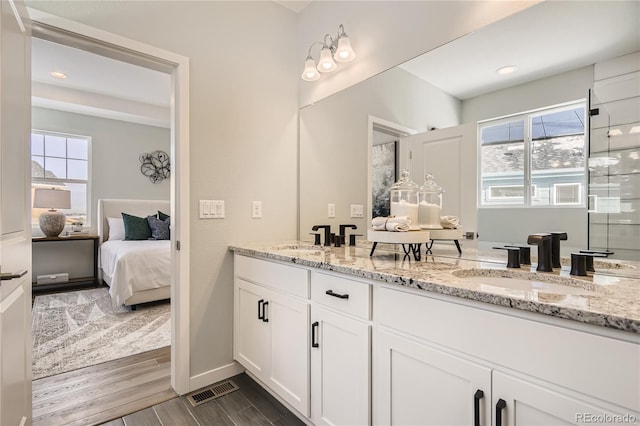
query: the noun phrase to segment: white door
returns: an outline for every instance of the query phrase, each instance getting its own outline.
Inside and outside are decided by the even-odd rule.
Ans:
[[[250,371],[262,380],[266,380],[268,376],[268,369],[270,362],[270,343],[269,324],[264,319],[265,302],[264,289],[236,277],[235,300],[235,322],[236,326],[234,340],[234,358]]]
[[[410,146],[410,162],[411,178],[419,185],[423,185],[425,172],[433,174],[436,182],[445,190],[443,197],[442,215],[451,215],[458,216],[462,225],[468,229],[476,229],[476,221],[477,141],[477,123],[470,123],[464,125],[420,133],[401,139],[401,143]]]
[[[377,411],[375,424],[398,425],[488,425],[491,411],[490,403],[491,393],[491,370],[487,368],[431,347],[426,344],[385,331],[380,329],[379,336],[376,369],[373,379],[376,392],[374,405]],[[425,323],[425,327],[438,325]]]
[[[370,325],[361,322],[314,305],[311,314],[312,331],[311,366],[311,392],[312,398],[311,417],[314,425],[370,425]]]
[[[302,414],[309,416],[309,332],[309,306],[308,301],[272,292],[264,309],[264,318],[270,325],[271,366],[267,385]]]
[[[31,264],[31,237],[29,208],[30,154],[30,40],[28,16],[23,2],[2,0],[0,4],[1,17],[0,24],[0,180],[0,271],[2,277],[0,287],[0,425],[22,425],[31,423],[31,275],[29,271]]]
[[[635,424],[640,417],[640,413],[628,411],[619,413],[615,413],[570,397],[555,391],[508,375],[503,373],[494,371],[493,376],[493,392],[492,405],[494,409],[493,423],[497,426],[516,426],[543,425],[547,426],[576,425],[592,423],[609,424],[621,424],[628,423]]]

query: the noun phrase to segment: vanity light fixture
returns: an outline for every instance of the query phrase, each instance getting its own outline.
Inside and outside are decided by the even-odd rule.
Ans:
[[[67,77],[68,76],[64,73],[56,71],[54,71],[50,73],[50,75],[56,78],[61,79],[66,79]]]
[[[501,75],[506,75],[511,74],[517,71],[518,69],[518,67],[513,65],[507,65],[509,66],[504,66],[497,69],[496,72]]]
[[[337,69],[336,61],[342,63],[352,61],[356,55],[351,46],[349,38],[345,32],[342,24],[339,24],[338,34],[335,39],[330,34],[326,34],[323,42],[315,42],[311,44],[308,51],[308,55],[305,61],[305,66],[301,78],[306,81],[317,81],[320,77],[320,72],[331,72]],[[311,52],[312,48],[316,45],[322,45],[319,60],[317,66]]]

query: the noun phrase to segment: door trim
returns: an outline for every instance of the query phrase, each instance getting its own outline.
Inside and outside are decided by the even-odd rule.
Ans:
[[[178,173],[171,173],[171,215],[179,219],[172,223],[172,257],[174,268],[172,272],[171,297],[171,331],[172,335],[171,356],[171,385],[178,394],[184,394],[191,391],[190,369],[190,288],[189,284],[190,270],[190,237],[189,178],[189,58],[178,54],[155,47],[129,38],[92,27],[35,9],[28,8],[31,20],[78,35],[94,39],[142,58],[156,58],[171,64],[172,70],[171,133],[171,155],[177,165]],[[180,250],[176,250],[176,241],[180,241]]]

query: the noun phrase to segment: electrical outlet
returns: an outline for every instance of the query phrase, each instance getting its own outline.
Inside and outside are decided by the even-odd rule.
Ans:
[[[253,201],[252,204],[252,218],[262,218],[262,202],[260,201]]]
[[[350,207],[350,213],[351,211],[350,217],[353,218],[362,218],[364,215],[364,209],[363,205],[356,204],[352,204]]]
[[[328,218],[335,218],[336,214],[336,205],[334,204],[328,204]]]

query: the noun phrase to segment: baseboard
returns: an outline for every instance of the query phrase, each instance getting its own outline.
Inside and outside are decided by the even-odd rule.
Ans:
[[[233,362],[211,370],[199,374],[195,376],[190,377],[189,382],[189,390],[187,393],[200,389],[242,373],[246,370],[239,363]]]

